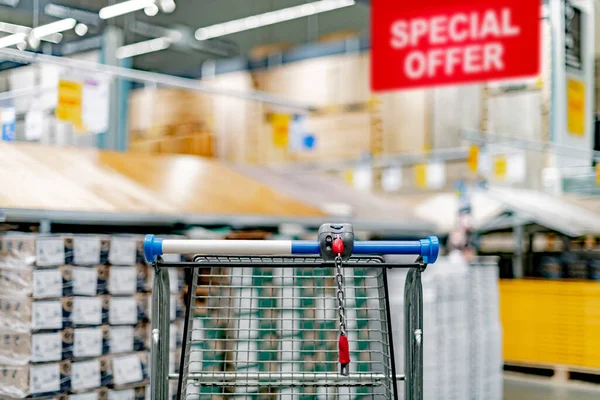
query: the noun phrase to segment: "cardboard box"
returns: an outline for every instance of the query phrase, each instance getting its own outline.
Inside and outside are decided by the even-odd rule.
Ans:
[[[53,362],[70,359],[72,357],[73,339],[72,329],[68,328],[62,331],[37,333],[25,332],[18,332],[10,331],[0,332],[0,364],[11,365],[24,365],[31,362],[34,363]]]
[[[113,295],[132,295],[136,293],[138,288],[137,275],[137,267],[132,265],[133,266],[110,266],[110,273],[108,281],[108,292]]]
[[[50,267],[68,264],[72,264],[73,258],[73,240],[69,237],[54,235],[37,235],[35,243],[35,265],[39,267]]]
[[[17,235],[13,236],[9,235],[0,236],[0,268],[19,268],[27,266],[33,266],[35,263],[35,235]]]
[[[57,363],[16,366],[0,365],[0,398],[24,398],[30,396],[49,396],[55,394],[68,392],[71,388],[71,365],[70,361],[64,361]]]
[[[72,298],[68,297],[55,300],[37,300],[26,297],[18,297],[6,295],[0,295],[0,330],[28,331],[47,330],[60,330],[71,326],[71,315],[73,308],[73,303]]]
[[[76,235],[73,239],[73,264],[83,266],[92,266],[101,264],[101,237],[97,235]]]
[[[109,388],[99,388],[94,390],[81,393],[75,393],[65,396],[65,400],[109,400]],[[58,399],[61,400],[63,399]]]
[[[109,389],[109,400],[146,400],[146,393],[150,391],[144,386],[140,387],[121,389]]]
[[[75,392],[84,392],[101,387],[102,385],[102,376],[100,359],[96,358],[94,359],[79,361],[73,361],[71,368],[71,390]]]
[[[72,266],[73,286],[72,294],[76,296],[94,296],[108,293],[107,289],[109,272],[109,267],[105,265],[96,265],[92,266]]]
[[[0,293],[5,294],[13,294],[19,296],[32,296],[37,299],[50,298],[57,298],[70,296],[72,292],[72,279],[70,266],[64,266],[49,268],[37,268],[29,266],[0,268]]]
[[[72,300],[73,305],[72,310],[72,325],[76,327],[91,326],[99,326],[108,323],[108,314],[109,296],[97,296],[91,297],[75,296]]]
[[[110,241],[110,248],[108,256],[108,261],[111,265],[126,266],[131,266],[136,264],[137,254],[137,241],[136,237],[129,235],[125,235],[121,236],[111,236]]]
[[[73,358],[78,359],[94,357],[99,357],[109,352],[110,332],[110,327],[105,325],[106,326],[79,328],[73,328],[73,347],[72,354]]]
[[[120,325],[136,325],[140,322],[145,322],[149,321],[147,295],[143,294],[137,294],[133,296],[110,297],[109,302],[109,316],[108,320],[111,326]]]
[[[122,355],[116,355],[111,357],[109,374],[111,377],[111,382],[115,388],[122,388],[145,383],[149,378],[148,371],[149,373],[149,357],[147,352],[139,352]]]
[[[146,350],[150,348],[150,325],[146,323],[142,323],[137,326],[113,326],[110,328],[108,344],[108,352],[111,354],[116,354],[136,352]]]

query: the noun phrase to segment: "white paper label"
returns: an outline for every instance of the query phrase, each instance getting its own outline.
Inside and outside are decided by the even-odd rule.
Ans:
[[[169,268],[168,271],[169,276],[170,292],[172,294],[178,294],[179,292],[179,278],[177,269],[173,268]]]
[[[60,331],[55,333],[39,334],[32,334],[31,353],[31,362],[41,362],[60,361],[62,358],[62,339]]]
[[[60,364],[44,364],[42,365],[32,365],[30,368],[30,376],[29,383],[31,394],[41,393],[60,392]]]
[[[135,325],[137,322],[137,303],[134,297],[115,298],[114,297],[110,299],[109,322],[112,325]]]
[[[95,267],[72,267],[73,290],[73,294],[78,295],[95,296],[97,293],[98,273]]]
[[[35,330],[50,329],[62,329],[63,325],[63,309],[60,301],[45,301],[41,302],[34,302],[32,306],[32,325]]]
[[[121,385],[143,381],[143,375],[141,361],[137,355],[126,355],[128,356],[116,357],[113,360],[113,377],[115,385]]]
[[[134,341],[134,327],[128,326],[121,327],[111,327],[110,334],[110,353],[125,353],[133,351]]]
[[[74,239],[74,264],[79,265],[96,265],[100,263],[101,242],[99,237],[94,237],[76,236]]]
[[[36,240],[36,265],[41,266],[54,266],[63,265],[65,262],[64,241],[60,238],[45,238]]]
[[[84,80],[82,100],[82,117],[88,132],[96,134],[104,132],[108,130],[109,116],[109,85],[104,79],[88,78]]]
[[[62,275],[60,269],[40,270],[38,269],[33,271],[33,298],[45,298],[62,297],[63,288]]]
[[[101,328],[86,328],[82,329],[74,329],[74,344],[73,353],[74,357],[96,357],[102,355],[102,347],[103,333]]]
[[[109,262],[113,265],[134,265],[136,260],[136,255],[137,253],[135,240],[131,238],[127,238],[112,236],[111,240],[109,256]]]
[[[108,396],[108,400],[136,400],[135,395],[135,390],[133,389],[128,389],[124,390],[110,390]]]
[[[98,394],[97,392],[93,392],[91,393],[75,394],[69,395],[68,399],[71,400],[98,400]]]
[[[73,390],[79,390],[96,388],[100,386],[101,381],[100,364],[99,360],[90,360],[92,361],[74,362],[72,363],[71,386]]]
[[[399,190],[402,186],[402,167],[389,167],[384,170],[382,174],[382,186],[383,190],[387,192],[391,192]]]
[[[98,297],[92,297],[88,298],[84,297],[75,297],[73,300],[73,305],[72,320],[75,325],[101,325],[102,321],[102,299]]]
[[[134,294],[137,289],[137,273],[135,265],[130,267],[111,267],[109,277],[108,287],[111,294],[121,295]]]
[[[45,121],[45,116],[40,104],[38,100],[33,100],[30,109],[25,116],[25,136],[28,141],[36,140],[40,139],[44,131]]]

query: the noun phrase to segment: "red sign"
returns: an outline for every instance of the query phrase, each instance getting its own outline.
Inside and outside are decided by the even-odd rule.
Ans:
[[[474,82],[531,76],[538,74],[540,69],[541,2],[537,0],[426,0],[420,1],[398,0],[372,0],[372,29],[371,84],[374,91]]]

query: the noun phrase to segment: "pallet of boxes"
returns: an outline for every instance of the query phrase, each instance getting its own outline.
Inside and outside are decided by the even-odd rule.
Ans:
[[[6,234],[0,237],[0,399],[35,398],[69,400],[142,400],[148,398],[150,317],[149,313],[151,270],[142,260],[140,238],[131,236]],[[181,300],[175,302],[172,320],[181,313]],[[175,343],[178,336],[175,328],[172,337]]]

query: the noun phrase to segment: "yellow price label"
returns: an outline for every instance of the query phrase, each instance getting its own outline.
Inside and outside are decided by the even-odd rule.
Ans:
[[[586,104],[585,97],[585,86],[583,82],[579,80],[568,78],[567,81],[567,124],[568,132],[574,135],[581,136],[585,134],[585,108]]]
[[[415,185],[420,188],[426,188],[427,186],[427,164],[423,163],[419,163],[414,166],[414,177]]]
[[[64,80],[60,80],[58,87],[58,100],[56,110],[56,116],[58,120],[70,123],[74,125],[77,131],[81,131],[83,126],[82,117],[82,102],[83,86],[81,82]]]
[[[502,180],[506,179],[507,173],[507,161],[506,156],[502,155],[498,155],[500,156],[495,156],[493,160],[493,166],[494,178]]]
[[[467,161],[468,165],[470,171],[476,172],[478,168],[479,156],[479,146],[473,145],[469,148],[468,159]]]
[[[343,172],[343,178],[346,183],[350,185],[353,185],[354,183],[354,172],[352,169],[348,169]]]
[[[272,138],[274,146],[278,148],[285,148],[288,146],[290,125],[291,119],[291,115],[287,114],[271,114]]]
[[[596,183],[599,187],[600,185],[600,163],[598,164],[597,164],[595,168],[596,174]]]

